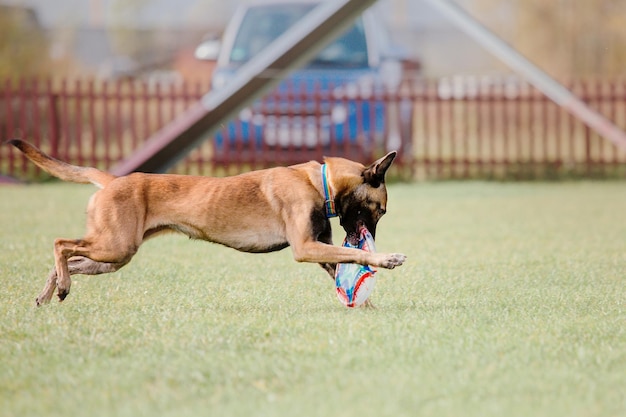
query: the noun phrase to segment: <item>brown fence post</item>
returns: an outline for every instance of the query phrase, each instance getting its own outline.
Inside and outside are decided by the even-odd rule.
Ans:
[[[10,79],[6,79],[4,84],[5,90],[4,99],[5,97],[5,113],[6,127],[5,125],[7,139],[13,138],[15,134],[13,124],[13,119],[12,104],[13,100],[12,93],[12,84]],[[16,168],[16,154],[12,148],[9,152],[8,170],[10,175],[14,175]]]
[[[49,109],[48,115],[50,126],[50,155],[56,158],[59,158],[59,120],[58,95],[53,91],[51,79],[47,79],[45,85],[45,94]]]
[[[95,113],[95,105],[96,96],[94,90],[94,80],[89,78],[87,85],[85,97],[87,101],[87,111],[88,127],[90,135],[90,153],[88,160],[91,166],[97,167],[100,162],[97,157],[97,129]]]
[[[584,162],[586,174],[589,175],[592,169],[591,133],[591,129],[588,125],[583,125],[584,131],[585,162]],[[588,106],[591,99],[589,92],[589,86],[587,80],[583,80],[581,84],[582,98]]]

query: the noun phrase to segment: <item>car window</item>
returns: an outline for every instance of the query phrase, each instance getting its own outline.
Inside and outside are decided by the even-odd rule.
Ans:
[[[323,49],[308,65],[312,67],[325,66],[337,66],[364,67],[368,65],[368,57],[365,33],[363,26],[362,20],[358,19],[355,25],[335,41]]]
[[[251,7],[245,14],[234,42],[230,55],[230,62],[236,64],[243,64],[259,53],[273,41],[292,26],[315,6],[311,4],[287,4],[277,6]],[[338,39],[323,49],[321,53],[310,62],[309,66],[317,67],[322,66],[341,66],[360,67],[367,66],[367,48],[362,20],[358,19],[356,24],[349,29]]]

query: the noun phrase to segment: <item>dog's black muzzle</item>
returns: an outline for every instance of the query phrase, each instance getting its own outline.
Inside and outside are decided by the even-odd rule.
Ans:
[[[347,235],[348,241],[352,244],[358,243],[361,227],[365,226],[375,240],[376,234],[376,228],[378,221],[371,213],[361,210],[357,210],[352,213],[348,212],[343,216],[340,215],[340,223]]]

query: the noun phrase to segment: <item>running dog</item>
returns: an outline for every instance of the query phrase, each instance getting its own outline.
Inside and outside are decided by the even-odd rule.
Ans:
[[[31,161],[48,173],[65,181],[80,183],[91,183],[100,188],[90,199],[87,209],[87,231],[82,239],[57,238],[54,242],[54,268],[36,301],[37,305],[48,303],[56,290],[61,302],[70,292],[72,274],[94,275],[116,271],[128,263],[145,240],[167,232],[178,232],[193,238],[221,244],[245,252],[262,253],[280,250],[290,246],[296,261],[318,263],[333,277],[337,263],[354,263],[392,269],[403,264],[407,256],[399,253],[376,253],[333,245],[329,217],[337,215],[349,239],[357,236],[360,227],[364,226],[375,236],[377,222],[386,213],[387,201],[385,175],[397,153],[391,152],[368,166],[342,158],[327,157],[323,164],[313,161],[297,165],[259,170],[224,178],[181,175],[136,173],[118,177],[95,168],[74,166],[50,157],[29,143],[11,139],[10,144],[22,151]]]

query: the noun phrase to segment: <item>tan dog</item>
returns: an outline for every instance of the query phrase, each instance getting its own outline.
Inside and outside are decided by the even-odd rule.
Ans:
[[[316,162],[256,171],[224,178],[178,175],[134,173],[120,178],[94,168],[73,166],[50,157],[25,141],[13,140],[8,142],[21,150],[30,160],[50,174],[66,181],[81,183],[92,183],[101,188],[90,199],[87,210],[87,232],[83,239],[58,238],[54,242],[55,267],[36,301],[38,305],[50,302],[56,286],[61,302],[69,294],[71,282],[70,275],[77,274],[93,275],[115,271],[128,263],[145,240],[166,232],[180,232],[192,238],[218,243],[245,252],[271,252],[290,246],[296,261],[320,263],[333,278],[337,263],[355,263],[391,269],[402,264],[406,258],[403,254],[374,253],[332,245],[331,226],[327,213],[322,165]],[[375,236],[377,222],[386,211],[387,197],[385,174],[397,153],[392,152],[367,167],[344,158],[326,158],[326,184],[341,222],[348,236],[355,236],[362,224]]]

